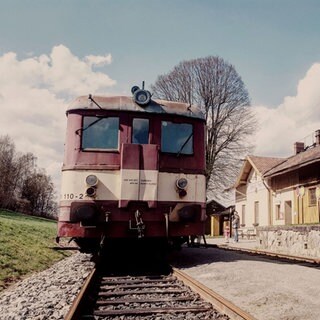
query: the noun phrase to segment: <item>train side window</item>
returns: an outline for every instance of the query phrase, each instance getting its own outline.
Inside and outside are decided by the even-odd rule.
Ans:
[[[193,128],[192,124],[182,123],[175,123],[167,121],[162,121],[161,128],[161,151],[163,152],[188,155],[193,154]]]
[[[148,144],[149,140],[149,120],[147,119],[135,118],[133,119],[132,130],[132,143],[135,144]]]
[[[101,117],[86,116],[83,118],[82,139],[82,149],[85,150],[95,149],[106,150],[118,150],[119,130],[119,118],[115,117],[109,117],[105,118]]]

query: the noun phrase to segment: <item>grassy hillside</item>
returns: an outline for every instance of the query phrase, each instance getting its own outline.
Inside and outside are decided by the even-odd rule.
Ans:
[[[0,211],[0,291],[13,282],[18,280],[23,276],[27,274],[45,269],[57,261],[71,254],[64,251],[55,251],[49,248],[54,246],[54,241],[56,234],[56,222],[6,211]]]

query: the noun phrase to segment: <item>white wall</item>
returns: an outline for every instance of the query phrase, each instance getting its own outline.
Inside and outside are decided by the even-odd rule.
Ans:
[[[245,228],[252,228],[255,221],[255,202],[259,202],[259,226],[265,226],[269,225],[269,191],[263,182],[260,175],[256,173],[254,169],[252,169],[249,175],[247,183],[248,183],[247,187],[246,196],[246,201],[240,201],[236,203],[236,209],[242,219],[242,205],[246,205],[245,224],[246,224]]]

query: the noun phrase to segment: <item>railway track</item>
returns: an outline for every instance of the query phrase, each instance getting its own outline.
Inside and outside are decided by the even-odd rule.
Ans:
[[[65,319],[67,320],[82,319],[155,319],[159,320],[166,319],[217,319],[221,320],[232,319],[255,319],[245,312],[211,290],[200,284],[184,273],[176,269],[166,275],[135,275],[119,276],[109,275],[99,272],[95,269],[89,276],[83,288],[78,295]]]

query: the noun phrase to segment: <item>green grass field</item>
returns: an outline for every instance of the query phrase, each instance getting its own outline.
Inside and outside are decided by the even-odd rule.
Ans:
[[[56,245],[54,241],[56,234],[56,229],[57,225],[55,221],[48,220],[6,211],[0,211],[0,292],[11,283],[17,281],[27,274],[46,269],[55,262],[71,254],[69,252],[61,251],[56,251],[50,248]]]

